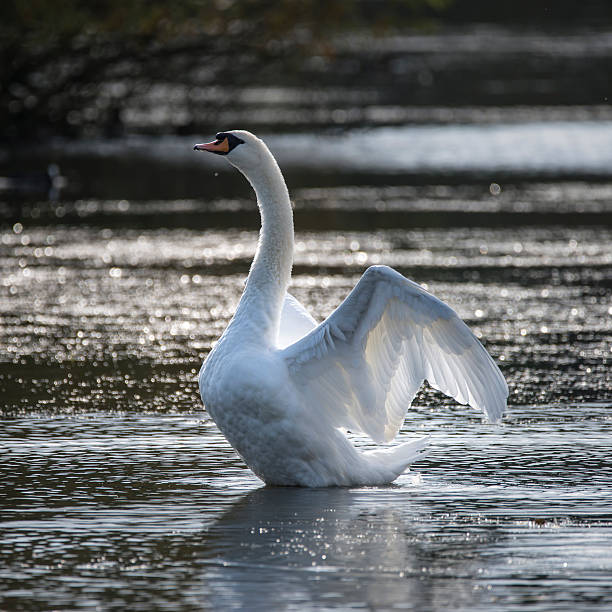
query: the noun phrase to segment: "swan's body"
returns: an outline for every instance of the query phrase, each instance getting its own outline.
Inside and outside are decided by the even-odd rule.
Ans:
[[[254,188],[263,221],[258,247],[237,312],[200,370],[199,385],[204,406],[228,440],[254,472],[268,484],[307,486],[377,485],[392,482],[417,458],[426,443],[423,439],[382,450],[363,452],[355,448],[342,430],[366,433],[377,443],[390,441],[398,432],[408,408],[423,380],[461,402],[483,410],[489,419],[496,422],[504,412],[508,390],[502,374],[475,336],[450,308],[416,284],[384,265],[369,268],[343,303],[319,326],[287,290],[290,279],[293,253],[293,228],[292,209],[282,173],[265,144],[249,132],[234,131],[218,134],[216,142],[194,148],[222,154],[244,174]]]

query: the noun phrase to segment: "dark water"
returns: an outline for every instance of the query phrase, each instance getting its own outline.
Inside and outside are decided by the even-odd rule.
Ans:
[[[128,142],[63,149],[65,172],[82,176],[81,195],[49,201],[4,202],[0,249],[0,391],[2,395],[0,438],[0,609],[210,610],[397,609],[420,610],[601,610],[612,607],[612,400],[610,373],[612,342],[612,192],[610,123],[550,126],[446,128],[345,133],[319,156],[321,140],[285,136],[270,140],[288,172],[295,202],[296,242],[293,292],[318,319],[328,315],[371,263],[386,263],[426,286],[460,312],[497,360],[510,386],[509,411],[501,426],[483,424],[478,414],[425,388],[409,412],[401,436],[432,434],[431,454],[389,488],[313,490],[265,489],[229,447],[201,407],[195,378],[201,362],[227,323],[240,295],[257,238],[257,214],[241,179],[200,157],[189,159],[191,139],[161,139],[166,156],[143,145],[134,159],[161,169],[148,185],[133,186],[111,172],[114,157]],[[360,141],[390,152],[394,167],[366,168],[376,155],[355,152]],[[183,196],[170,198],[156,187],[176,172],[194,177],[165,188]],[[107,187],[103,197],[90,197],[84,177]],[[428,156],[415,157],[415,137],[421,148],[435,140]],[[444,154],[445,145],[463,147],[461,157]],[[88,175],[74,160],[87,157]]]
[[[609,405],[514,406],[506,423],[498,428],[485,427],[461,409],[456,415],[420,406],[406,428],[433,431],[432,455],[417,466],[423,477],[405,475],[391,488],[316,490],[265,489],[239,462],[202,412],[186,416],[99,412],[57,417],[39,413],[3,422],[5,508],[3,528],[3,607],[7,609],[321,609],[356,607],[382,609],[491,609],[492,604],[509,610],[606,609],[612,602],[610,589],[612,524]]]

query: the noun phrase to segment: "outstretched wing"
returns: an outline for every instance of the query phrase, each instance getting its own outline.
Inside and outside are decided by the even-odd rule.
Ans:
[[[277,348],[284,348],[296,342],[317,326],[317,323],[310,314],[299,301],[292,295],[286,292],[281,313],[279,333],[277,343]]]
[[[286,361],[291,379],[313,408],[320,411],[322,419],[328,419],[331,425],[365,433],[377,442],[390,441],[397,433],[404,419],[406,411],[424,380],[460,403],[482,410],[491,421],[499,421],[505,409],[508,389],[503,376],[491,357],[467,326],[452,309],[416,284],[387,266],[373,266],[368,269],[342,304],[323,322],[305,336],[281,352]]]

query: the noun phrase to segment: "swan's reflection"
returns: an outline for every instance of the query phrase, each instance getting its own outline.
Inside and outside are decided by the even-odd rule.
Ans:
[[[411,511],[411,491],[404,486],[372,489],[309,489],[261,488],[239,499],[206,533],[208,565],[205,571],[205,590],[215,609],[299,609],[307,604],[326,608],[358,605],[373,608],[401,607],[420,610],[439,608],[451,603],[468,603],[474,599],[471,571],[465,565],[473,565],[473,552],[459,559],[456,550],[442,560],[436,559],[440,547],[432,544],[426,523]]]

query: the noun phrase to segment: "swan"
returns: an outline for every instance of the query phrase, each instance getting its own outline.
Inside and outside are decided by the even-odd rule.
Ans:
[[[319,324],[287,290],[292,270],[294,235],[292,208],[283,175],[266,143],[248,131],[234,130],[217,133],[214,142],[194,145],[195,150],[225,156],[246,178],[254,189],[261,217],[261,229],[256,253],[240,300],[233,318],[203,363],[198,377],[202,402],[217,426],[252,471],[268,485],[315,487],[390,484],[423,454],[427,438],[365,452],[355,447],[345,433],[362,432],[378,444],[390,442],[399,431],[410,403],[424,380],[457,401],[483,411],[489,420],[498,423],[505,409],[508,387],[495,362],[462,320],[450,307],[388,266],[370,266],[347,297],[329,317]]]

